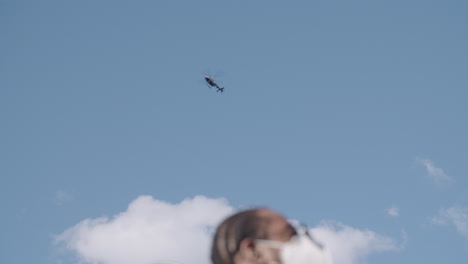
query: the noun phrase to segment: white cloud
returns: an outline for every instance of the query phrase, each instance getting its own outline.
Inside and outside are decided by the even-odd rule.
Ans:
[[[461,207],[451,207],[447,209],[441,209],[438,216],[431,219],[431,222],[438,225],[453,225],[456,229],[459,234],[468,239],[468,207],[465,208]]]
[[[176,205],[155,199],[150,196],[141,196],[129,204],[127,210],[111,218],[104,217],[92,219],[86,219],[57,236],[56,242],[76,254],[81,262],[97,264],[149,264],[164,261],[176,262],[186,264],[209,264],[209,252],[213,230],[222,219],[236,210],[223,199],[212,199],[202,196],[186,199]],[[334,264],[351,264],[358,263],[372,253],[398,249],[395,242],[391,239],[369,230],[360,230],[341,224],[326,222],[310,230],[315,237],[331,250],[334,260]]]
[[[425,168],[431,180],[438,185],[446,183],[451,183],[455,180],[448,175],[440,168],[438,168],[434,165],[432,161],[425,159],[420,159],[419,161]]]
[[[313,235],[313,236],[329,248],[333,257],[334,264],[352,264],[361,263],[363,259],[364,259],[371,254],[386,251],[393,251],[400,250],[400,248],[394,240],[369,230],[362,230],[353,228],[340,223],[330,222],[324,222],[311,230]]]
[[[388,215],[389,215],[393,217],[398,217],[399,215],[399,208],[397,206],[393,205],[393,206],[389,208],[386,210]]]
[[[174,261],[186,264],[197,264],[206,262],[208,255],[208,248],[211,238],[210,229],[220,222],[222,218],[232,212],[233,208],[223,199],[211,199],[201,196],[197,196],[192,199],[187,199],[177,204],[172,204],[157,200],[149,196],[140,196],[129,205],[126,211],[117,215],[111,219],[105,217],[93,219],[87,219],[67,230],[57,237],[57,241],[62,243],[69,249],[75,252],[81,260],[87,263],[120,264],[147,264],[159,261]]]

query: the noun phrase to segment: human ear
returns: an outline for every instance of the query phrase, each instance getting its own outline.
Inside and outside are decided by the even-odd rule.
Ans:
[[[259,258],[260,256],[258,252],[256,251],[255,246],[253,239],[249,238],[244,238],[240,243],[238,253],[241,258],[245,261],[247,261],[251,263],[255,263]]]

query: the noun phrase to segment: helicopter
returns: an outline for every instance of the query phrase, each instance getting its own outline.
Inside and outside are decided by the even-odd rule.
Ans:
[[[216,93],[217,92],[219,92],[223,93],[224,91],[224,87],[219,87],[219,85],[215,82],[214,78],[209,76],[205,76],[204,78],[206,82],[208,87],[210,88],[212,87],[216,87],[217,89]]]

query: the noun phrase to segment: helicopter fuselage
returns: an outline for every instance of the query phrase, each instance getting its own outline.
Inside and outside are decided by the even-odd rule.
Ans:
[[[213,78],[206,76],[205,79],[206,81],[210,86],[219,88],[215,81],[214,82]]]

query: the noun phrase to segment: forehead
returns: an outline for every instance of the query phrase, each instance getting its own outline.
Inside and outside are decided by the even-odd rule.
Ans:
[[[270,210],[264,210],[261,214],[266,220],[266,234],[268,239],[280,241],[289,241],[295,233],[294,229],[287,221],[284,217],[277,213]]]

